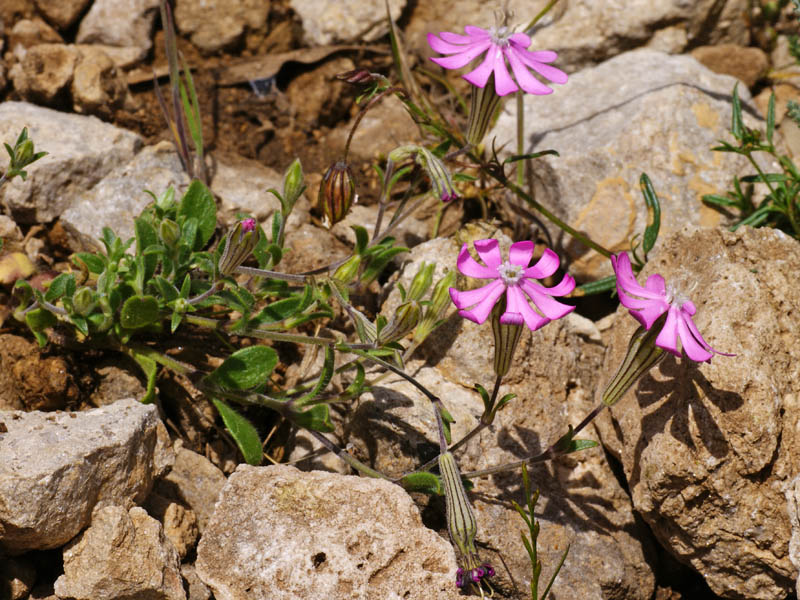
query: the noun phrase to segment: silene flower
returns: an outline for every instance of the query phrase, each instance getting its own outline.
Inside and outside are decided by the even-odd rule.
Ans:
[[[435,52],[450,56],[430,58],[432,61],[446,69],[460,69],[485,54],[481,64],[462,77],[477,87],[484,88],[489,80],[490,76],[494,74],[494,87],[498,96],[505,96],[521,88],[528,93],[538,95],[550,94],[553,90],[533,76],[529,70],[533,70],[550,82],[561,84],[567,83],[568,77],[566,73],[548,64],[557,59],[557,53],[550,51],[530,51],[526,49],[531,45],[530,37],[524,33],[515,33],[505,26],[491,28],[488,30],[469,25],[464,28],[466,35],[440,31],[439,36],[429,33],[427,37],[429,45]],[[506,62],[510,65],[514,78],[509,73]]]
[[[639,321],[644,328],[648,330],[666,313],[662,328],[655,340],[655,346],[663,349],[678,357],[682,356],[678,341],[689,359],[699,362],[710,361],[714,354],[734,356],[714,349],[703,338],[692,319],[696,312],[696,307],[689,299],[666,284],[664,278],[659,274],[650,275],[643,288],[635,278],[629,257],[624,252],[611,257],[612,264],[616,275],[616,285],[621,304],[629,309],[630,314]]]
[[[554,287],[546,288],[535,281],[548,277],[556,271],[559,265],[558,255],[548,248],[534,266],[528,266],[533,256],[534,244],[530,241],[514,242],[510,247],[508,260],[503,262],[498,243],[494,238],[474,241],[474,247],[485,266],[477,262],[470,254],[466,242],[462,247],[457,260],[458,269],[462,274],[479,279],[492,279],[490,283],[474,290],[462,291],[450,287],[450,295],[461,316],[480,324],[488,318],[495,304],[505,294],[506,308],[499,320],[502,324],[525,325],[533,332],[553,320],[561,318],[576,308],[559,302],[552,297],[568,295],[575,287],[575,280],[568,274]],[[533,307],[529,304],[529,300],[533,302]]]

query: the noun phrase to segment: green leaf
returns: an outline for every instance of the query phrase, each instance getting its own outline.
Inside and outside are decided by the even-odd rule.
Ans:
[[[503,164],[508,164],[516,162],[523,160],[539,158],[539,157],[547,155],[560,156],[558,152],[552,149],[542,151],[518,155],[513,155],[506,158],[503,162]]]
[[[400,481],[401,486],[408,492],[416,492],[425,493],[431,495],[443,495],[443,489],[441,480],[437,475],[427,472],[419,472],[406,475]]]
[[[366,250],[369,239],[368,233],[364,227],[355,225],[351,227],[355,234],[356,238],[356,242],[355,253],[359,255],[363,254]]]
[[[328,404],[317,404],[305,411],[301,412],[292,413],[291,418],[294,423],[306,429],[322,432],[334,432],[334,427],[330,420],[330,412]]]
[[[76,285],[74,275],[71,273],[62,273],[52,280],[44,296],[45,300],[52,303],[64,296],[71,297],[75,292]]]
[[[312,390],[303,396],[295,400],[295,406],[299,408],[307,404],[317,397],[328,385],[333,375],[334,369],[335,356],[334,349],[330,346],[325,346],[325,358],[319,379]]]
[[[216,225],[216,205],[213,196],[206,186],[198,180],[193,180],[189,187],[181,200],[177,215],[187,218],[194,218],[197,222],[197,236],[192,247],[196,250],[201,249],[210,239],[214,232]]]
[[[742,119],[742,113],[741,104],[738,93],[738,81],[734,87],[732,98],[732,112],[731,133],[736,139],[741,141],[744,136],[744,127]]]
[[[607,292],[615,288],[616,282],[616,277],[612,275],[602,279],[584,284],[581,285],[575,288],[572,294],[572,297],[579,297]]]
[[[709,204],[723,206],[738,206],[739,203],[726,197],[714,194],[707,194],[702,196],[702,202]]]
[[[262,457],[262,450],[261,441],[257,431],[250,421],[249,421],[220,399],[212,398],[212,401],[220,414],[227,429],[236,442],[246,461],[250,465],[257,466],[261,463]]]
[[[260,345],[240,349],[232,354],[216,369],[208,376],[211,380],[228,389],[237,390],[244,390],[256,387],[266,381],[278,363],[278,355],[271,347]]]
[[[72,255],[72,261],[76,266],[80,267],[80,262],[82,262],[91,273],[99,274],[103,272],[107,262],[105,258],[91,253],[84,252],[80,252]]]
[[[138,255],[143,255],[145,250],[151,247],[159,244],[159,237],[153,225],[146,218],[140,217],[134,220],[136,243],[136,250]],[[153,254],[144,255],[143,266],[143,276],[145,281],[149,281],[154,274],[158,260],[158,256]]]
[[[773,136],[775,124],[775,94],[771,93],[768,105],[767,117],[766,122],[766,139],[771,146],[773,142]]]
[[[579,439],[571,441],[568,453],[570,453],[578,451],[595,447],[599,445],[597,441],[582,439]]]
[[[159,309],[158,302],[154,296],[135,296],[128,298],[124,303],[120,315],[120,324],[127,329],[136,329],[141,328],[156,322],[159,318]]]
[[[71,315],[70,319],[76,327],[83,335],[88,336],[89,334],[89,330],[88,323],[85,317],[78,315]]]
[[[643,240],[643,248],[646,258],[648,253],[654,246],[658,236],[660,227],[660,218],[661,214],[660,203],[653,187],[652,183],[646,173],[642,173],[640,180],[640,187],[645,200],[648,212],[648,223],[645,229]]]
[[[38,332],[53,326],[57,323],[57,318],[53,314],[46,310],[41,308],[36,308],[25,313],[25,321],[29,328],[34,332]]]
[[[158,366],[155,360],[150,357],[130,349],[129,353],[142,370],[146,378],[146,390],[145,394],[140,401],[144,404],[151,404],[155,399],[155,388]]]

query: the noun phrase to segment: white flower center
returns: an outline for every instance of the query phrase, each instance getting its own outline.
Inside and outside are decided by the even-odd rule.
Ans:
[[[689,301],[689,297],[679,290],[675,288],[672,284],[668,284],[666,288],[666,302],[671,305],[675,305],[680,308],[684,304]]]
[[[501,26],[497,27],[491,27],[489,31],[492,42],[496,45],[502,47],[508,45],[508,41],[510,37],[514,33],[509,27],[505,26]]]
[[[498,270],[500,277],[507,286],[512,286],[517,285],[519,281],[523,278],[524,272],[524,266],[511,264],[508,260],[498,267]]]

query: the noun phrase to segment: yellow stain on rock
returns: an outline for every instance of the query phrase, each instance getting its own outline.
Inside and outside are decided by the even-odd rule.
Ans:
[[[699,224],[704,227],[716,227],[721,223],[722,215],[701,201],[704,194],[719,194],[719,190],[714,186],[705,181],[701,178],[699,173],[696,173],[689,182],[688,186],[690,190],[695,191],[698,205]]]
[[[699,102],[692,104],[691,109],[694,114],[699,126],[717,132],[721,118],[718,112],[705,102]]]

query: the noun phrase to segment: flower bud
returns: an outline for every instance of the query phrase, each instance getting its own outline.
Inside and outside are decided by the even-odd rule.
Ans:
[[[413,346],[415,347],[422,343],[427,337],[436,327],[451,303],[451,299],[449,293],[449,288],[456,284],[456,271],[449,271],[446,275],[441,278],[435,285],[430,297],[430,303],[426,308],[422,320],[415,330]]]
[[[72,300],[74,311],[81,316],[88,316],[97,304],[97,300],[93,291],[87,287],[82,287],[74,293]]]
[[[285,218],[289,214],[305,188],[302,167],[299,159],[295,159],[284,174],[282,208],[281,213]]]
[[[221,256],[218,263],[218,273],[222,276],[229,276],[249,257],[258,242],[258,236],[255,225],[255,219],[249,218],[236,224],[234,228],[229,231],[225,239],[225,245]]]
[[[378,336],[378,345],[384,345],[400,339],[412,331],[419,321],[421,314],[421,309],[419,303],[415,301],[409,301],[400,305],[396,310],[394,315],[387,325],[381,330]]]
[[[346,284],[348,284],[355,280],[358,274],[361,263],[361,255],[355,255],[350,258],[347,261],[337,268],[333,275],[334,278]]]
[[[331,227],[343,219],[349,211],[352,204],[357,201],[355,179],[349,166],[344,161],[338,161],[327,170],[321,183],[318,196],[318,202],[324,216],[324,223],[326,227]]]
[[[408,290],[406,298],[408,300],[420,300],[432,283],[432,278],[435,265],[432,263],[423,262],[423,263],[415,275]]]
[[[640,325],[632,336],[628,348],[626,356],[613,378],[609,381],[602,395],[603,404],[611,406],[621,399],[624,395],[639,378],[664,358],[666,351],[654,344],[659,334],[667,317],[666,312],[654,324],[649,330]]]
[[[159,226],[159,233],[162,240],[167,247],[174,248],[180,238],[180,227],[176,222],[169,219],[164,219]]]
[[[506,375],[510,369],[515,351],[521,335],[523,328],[521,324],[505,324],[500,322],[500,317],[506,310],[504,298],[494,306],[491,317],[492,328],[495,344],[494,361],[493,365],[495,373],[498,377],[502,377]]]
[[[26,139],[15,148],[14,157],[15,166],[19,168],[26,166],[32,162],[32,158],[34,154],[34,145],[32,139]]]
[[[495,90],[494,74],[492,74],[483,88],[478,87],[472,90],[468,127],[466,138],[467,142],[474,147],[478,146],[482,141],[486,134],[492,121],[500,99]]]
[[[443,203],[459,198],[455,188],[449,172],[442,161],[429,150],[426,148],[420,148],[416,160],[429,176],[433,190]]]

